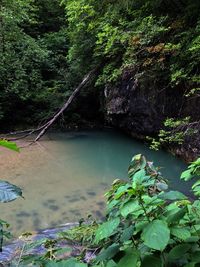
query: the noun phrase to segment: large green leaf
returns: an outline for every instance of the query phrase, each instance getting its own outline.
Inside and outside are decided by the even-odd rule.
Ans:
[[[179,208],[178,207],[173,210],[169,211],[169,214],[167,216],[167,222],[170,223],[174,223],[174,222],[176,223],[180,221],[185,215],[187,211],[187,207]]]
[[[136,217],[144,212],[142,208],[139,204],[138,200],[131,200],[125,204],[121,209],[120,211],[122,216],[125,217],[126,217],[130,214],[134,214]]]
[[[171,260],[181,259],[181,258],[191,247],[191,245],[187,244],[182,244],[178,245],[171,249],[171,251],[170,251],[168,256],[170,261]]]
[[[171,234],[176,237],[182,240],[186,240],[187,238],[191,237],[191,234],[189,230],[185,228],[176,227],[172,227],[171,229],[170,227]]]
[[[145,169],[142,169],[138,171],[133,175],[132,179],[134,179],[132,180],[138,183],[141,183],[146,175],[146,173]]]
[[[120,221],[120,219],[118,218],[114,218],[116,219],[113,219],[104,223],[98,227],[97,232],[96,230],[95,241],[93,242],[97,243],[102,240],[111,236],[119,225]]]
[[[164,200],[183,200],[188,198],[183,194],[181,192],[175,191],[170,191],[168,192],[167,192],[159,194],[159,198],[163,199]]]
[[[0,181],[0,202],[1,202],[5,203],[10,202],[14,200],[19,197],[22,197],[22,190],[18,187],[5,181]]]
[[[2,146],[15,151],[19,152],[19,148],[16,144],[16,143],[5,140],[0,140],[0,146]]]
[[[117,267],[135,267],[139,266],[137,264],[139,259],[139,255],[137,251],[133,249],[129,249],[125,252],[125,256],[121,259],[117,265]]]
[[[170,231],[166,223],[166,222],[159,220],[155,220],[147,225],[144,229],[142,233],[142,239],[144,242],[144,244],[150,248],[161,251],[164,250],[168,243],[170,238]]]
[[[97,256],[96,260],[99,261],[103,261],[108,260],[113,258],[119,250],[120,246],[119,244],[114,244],[116,243],[113,244],[107,248],[100,252],[101,253]]]

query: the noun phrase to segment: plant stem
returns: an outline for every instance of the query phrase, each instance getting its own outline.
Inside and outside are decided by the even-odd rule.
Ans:
[[[140,198],[139,202],[142,207],[143,211],[144,209],[145,216],[146,216],[149,223],[151,222],[149,218],[146,210],[143,204],[143,200],[142,200],[141,196],[138,197]]]

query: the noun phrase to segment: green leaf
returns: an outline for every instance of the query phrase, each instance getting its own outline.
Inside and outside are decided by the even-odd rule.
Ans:
[[[135,214],[133,215],[137,216],[141,214],[143,214],[143,212],[144,212],[142,208],[139,204],[138,200],[131,200],[125,204],[121,209],[120,211],[122,216],[125,217],[126,217],[130,214]]]
[[[20,148],[19,150],[19,147],[17,147],[16,143],[5,140],[0,140],[0,146],[2,146],[15,151],[18,152],[19,152]]]
[[[120,200],[115,200],[115,199],[107,203],[107,212],[111,211],[116,205],[120,203]]]
[[[47,238],[43,238],[38,240],[35,241],[35,240],[32,242],[26,244],[25,249],[26,252],[30,250],[32,250],[39,246],[46,244],[44,243],[47,242],[48,239]]]
[[[191,174],[191,170],[187,170],[183,172],[182,173],[180,178],[186,181],[189,181],[192,177],[193,179],[193,175]]]
[[[138,171],[133,175],[132,180],[136,182],[137,183],[141,183],[142,182],[144,177],[146,176],[146,172],[145,169],[142,169]]]
[[[113,258],[119,250],[120,246],[120,245],[115,243],[113,244],[107,248],[100,252],[100,253],[96,258],[97,261],[103,261],[108,260]]]
[[[93,242],[97,243],[102,240],[111,236],[119,225],[120,223],[120,219],[118,218],[116,218],[106,222],[99,226],[96,232],[95,241]]]
[[[19,197],[22,197],[22,190],[18,187],[5,181],[0,181],[0,202],[1,202],[5,203],[10,202],[14,200]]]
[[[136,234],[141,231],[148,225],[148,221],[140,221],[136,223],[135,226],[135,233],[133,234]]]
[[[191,257],[192,261],[196,263],[200,263],[200,251],[197,251],[193,253],[192,252]]]
[[[180,221],[185,215],[187,211],[187,208],[185,207],[181,208],[178,208],[170,211],[170,213],[167,217],[167,221],[168,223],[172,223],[176,222],[176,223]]]
[[[145,168],[145,167],[147,163],[145,157],[140,154],[136,155],[132,158],[131,164],[128,171],[129,178],[133,178],[131,177],[138,171],[144,168]]]
[[[200,224],[193,224],[191,230],[190,230],[192,235],[193,234],[196,235],[194,234],[199,234],[200,232]]]
[[[4,226],[8,228],[10,226],[9,223],[8,223],[5,221],[0,219],[0,225]]]
[[[64,260],[59,262],[51,261],[49,261],[46,265],[45,263],[45,267],[87,267],[88,265],[77,261],[76,259],[71,259],[67,260]]]
[[[123,231],[121,235],[120,240],[122,242],[128,241],[132,236],[134,231],[134,227],[135,229],[134,225],[132,225],[130,226]]]
[[[142,198],[142,199],[146,205],[150,206],[149,207],[162,205],[163,203],[164,205],[165,201],[159,198],[158,197],[157,195],[152,197],[148,196],[149,195],[144,195]]]
[[[168,187],[167,183],[163,182],[159,182],[157,183],[156,184],[156,185],[158,189],[158,190],[162,191],[166,191],[168,188]]]
[[[200,185],[198,186],[197,186],[193,189],[194,195],[199,197],[200,195]]]
[[[171,250],[168,255],[169,259],[172,260],[176,260],[181,259],[181,258],[186,252],[190,250],[191,246],[192,245],[186,244],[181,244],[179,245],[178,245],[171,249]]]
[[[192,236],[184,240],[185,242],[190,243],[195,243],[199,241],[199,237],[197,236]]]
[[[162,251],[167,245],[169,241],[170,237],[170,231],[166,223],[166,222],[159,220],[155,220],[147,225],[144,229],[142,233],[142,239],[144,242],[144,244],[150,248],[154,248],[153,249]]]
[[[139,255],[137,251],[133,249],[129,249],[125,251],[125,256],[121,259],[117,265],[117,267],[135,267],[139,266],[137,264],[139,260]]]
[[[112,260],[110,261],[106,264],[106,267],[116,267],[118,265]]]
[[[185,240],[191,236],[191,234],[189,230],[185,228],[176,227],[172,227],[171,229],[170,227],[171,234],[176,237],[182,240]]]
[[[121,196],[127,192],[127,189],[131,186],[129,184],[125,184],[127,185],[120,186],[115,194],[115,198],[116,200],[120,198]]]
[[[145,256],[142,262],[141,267],[162,267],[163,265],[162,266],[162,261],[161,259],[154,256],[148,255],[149,256]]]
[[[96,265],[92,265],[92,267],[115,267],[118,265],[112,260],[110,260],[110,261],[106,263],[106,266],[104,263]]]
[[[193,190],[195,187],[200,185],[200,180],[197,181],[197,183],[196,181],[192,187]]]
[[[167,192],[159,194],[159,198],[163,199],[164,200],[183,200],[188,198],[183,194],[181,192],[175,191],[170,191],[168,192]]]

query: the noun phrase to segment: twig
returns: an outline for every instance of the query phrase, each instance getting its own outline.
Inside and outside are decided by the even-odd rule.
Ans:
[[[19,258],[16,264],[16,267],[19,267],[20,265],[21,260],[23,252],[24,252],[25,247],[26,243],[24,242],[20,253]]]

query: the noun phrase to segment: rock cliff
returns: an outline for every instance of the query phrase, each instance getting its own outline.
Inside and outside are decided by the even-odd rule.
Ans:
[[[134,69],[126,69],[118,82],[115,86],[108,85],[104,90],[105,100],[106,119],[110,124],[123,130],[135,137],[143,139],[147,136],[156,136],[161,128],[163,127],[163,123],[166,118],[173,118],[190,116],[192,121],[196,121],[200,119],[200,98],[188,98],[184,96],[185,92],[184,88],[179,87],[175,88],[170,87],[166,88],[147,74],[146,79],[144,73],[142,76],[135,74]],[[168,147],[173,152],[188,161],[195,159],[200,153],[200,130],[197,126],[197,134],[187,138],[182,146],[175,145]]]

